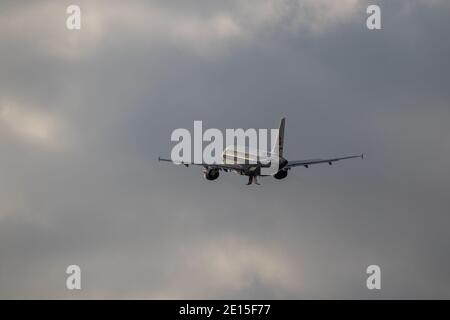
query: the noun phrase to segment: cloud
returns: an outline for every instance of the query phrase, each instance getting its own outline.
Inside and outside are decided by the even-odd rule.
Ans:
[[[354,0],[335,1],[329,0],[305,0],[307,1],[297,0],[294,9],[293,20],[292,24],[296,31],[305,30],[316,33],[321,33],[333,28],[339,27],[340,24],[348,23],[354,19],[358,13],[363,15],[363,11],[360,10],[363,6],[364,1]]]
[[[40,1],[3,10],[0,21],[1,37],[12,37],[26,43],[44,53],[67,60],[75,60],[82,59],[94,54],[99,47],[110,41],[116,36],[125,32],[130,36],[138,38],[142,41],[156,44],[164,43],[179,47],[204,56],[219,55],[236,45],[258,40],[263,34],[272,30],[289,30],[294,33],[305,32],[320,33],[348,20],[357,12],[361,2],[356,0],[333,1],[329,0],[284,0],[280,1],[270,0],[261,1],[233,1],[227,7],[217,4],[206,10],[177,10],[176,7],[154,2],[144,3],[137,1],[107,1],[80,1],[82,13],[82,31],[70,31],[65,28],[66,13],[64,3],[51,1]]]
[[[229,236],[218,237],[207,243],[199,243],[181,246],[176,259],[180,267],[174,268],[176,272],[171,274],[171,282],[175,286],[166,286],[160,291],[150,293],[150,297],[166,299],[203,298],[226,295],[232,292],[239,294],[256,286],[275,287],[281,292],[295,290],[301,285],[296,279],[299,272],[289,257],[268,245],[252,243],[243,237]]]
[[[448,226],[449,140],[448,41],[442,41],[449,32],[449,1],[424,4],[403,12],[403,2],[382,1],[383,31],[370,33],[365,27],[365,1],[146,1],[81,1],[84,28],[78,33],[65,30],[65,2],[39,1],[2,1],[0,5],[0,154],[0,297],[17,298],[374,298],[374,293],[365,289],[366,266],[380,264],[385,285],[375,298],[448,298],[449,260],[444,254],[449,246]],[[203,120],[206,128],[273,128],[281,115],[287,116],[286,155],[290,159],[315,158],[365,152],[365,160],[291,170],[286,180],[261,179],[262,186],[249,188],[243,176],[223,173],[217,182],[205,182],[199,169],[174,167],[156,162],[157,156],[170,154],[170,133],[177,127],[191,128],[193,120]],[[82,291],[64,290],[67,265],[78,264],[82,267]]]
[[[16,104],[8,102],[0,106],[0,122],[7,131],[14,136],[25,142],[48,148],[62,147],[62,139],[60,127],[56,118],[48,114],[45,114],[42,110],[38,111],[33,111],[29,109],[21,107]]]
[[[103,31],[99,22],[101,17],[97,15],[96,11],[86,12],[83,16],[83,26],[89,32],[71,32],[66,29],[66,20],[68,16],[66,13],[66,7],[63,2],[45,1],[36,1],[32,3],[6,7],[0,14],[0,39],[14,39],[30,50],[37,51],[38,53],[48,55],[53,58],[61,58],[67,60],[78,60],[93,52],[97,48],[103,34]]]
[[[258,43],[265,35],[275,32],[287,32],[293,34],[303,34],[319,37],[332,30],[357,21],[361,22],[361,28],[365,28],[364,20],[367,1],[353,0],[265,0],[231,1],[225,5],[218,2],[207,6],[182,6],[183,10],[179,10],[177,6],[162,2],[120,1],[79,1],[82,12],[82,31],[70,31],[65,29],[66,9],[64,2],[44,1],[37,1],[30,4],[8,8],[0,13],[0,37],[12,37],[26,43],[31,47],[51,56],[67,60],[77,60],[91,57],[101,48],[107,47],[125,35],[152,46],[164,45],[182,49],[206,58],[219,57],[237,47]],[[410,12],[411,7],[424,6],[436,6],[442,4],[441,0],[431,1],[416,0],[402,5],[403,11]]]

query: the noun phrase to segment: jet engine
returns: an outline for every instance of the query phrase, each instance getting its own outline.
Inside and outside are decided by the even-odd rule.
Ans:
[[[215,169],[207,169],[202,173],[204,173],[204,177],[208,180],[213,181],[211,180],[216,180],[219,176],[219,170]]]
[[[274,176],[274,178],[279,180],[283,179],[287,177],[288,173],[286,170],[281,170],[277,172]]]

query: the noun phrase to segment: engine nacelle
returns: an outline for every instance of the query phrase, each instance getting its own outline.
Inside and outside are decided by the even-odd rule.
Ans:
[[[283,179],[287,177],[288,173],[286,170],[281,170],[277,172],[274,176],[274,178],[279,180]]]
[[[204,171],[204,177],[208,180],[213,181],[211,180],[216,180],[219,176],[219,170],[215,169],[208,169]]]

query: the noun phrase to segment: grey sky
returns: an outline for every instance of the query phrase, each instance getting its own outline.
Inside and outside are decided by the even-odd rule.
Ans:
[[[65,29],[66,7],[74,1],[1,1],[0,12],[0,298],[406,298],[450,298],[449,226],[450,86],[450,1],[369,1],[381,5],[383,30],[370,32],[365,26],[367,1],[335,0],[266,1],[78,1],[83,12],[82,31],[70,32]],[[204,128],[274,128],[282,115],[287,117],[285,150],[288,159],[334,156],[364,152],[366,159],[293,170],[284,181],[263,177],[261,186],[247,187],[245,176],[223,175],[214,183],[204,180],[199,169],[175,167],[157,162],[158,155],[170,155],[170,133],[177,128],[192,128],[194,120],[203,120]],[[66,266],[77,263],[82,269],[82,291],[72,292],[65,290]],[[376,292],[365,289],[366,266],[378,263],[382,270],[382,290]]]

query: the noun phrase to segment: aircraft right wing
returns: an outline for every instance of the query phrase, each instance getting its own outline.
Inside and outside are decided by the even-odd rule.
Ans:
[[[328,163],[330,165],[334,162],[341,160],[349,159],[354,158],[359,158],[363,159],[364,155],[362,154],[360,155],[354,155],[342,157],[326,159],[316,159],[302,160],[288,161],[287,165],[285,167],[286,169],[290,169],[294,167],[301,166],[308,168],[309,165],[324,163]]]

